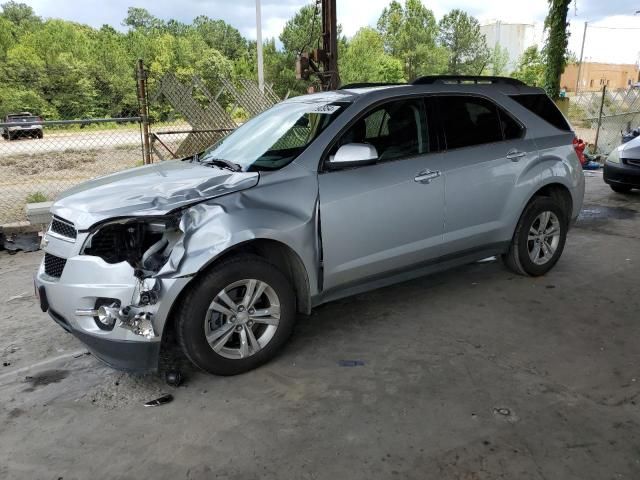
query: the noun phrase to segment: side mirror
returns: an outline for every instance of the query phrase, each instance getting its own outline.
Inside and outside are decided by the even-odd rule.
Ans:
[[[376,149],[373,145],[361,143],[350,143],[344,145],[339,148],[335,155],[330,158],[329,167],[333,169],[344,168],[374,164],[378,159],[378,153]]]

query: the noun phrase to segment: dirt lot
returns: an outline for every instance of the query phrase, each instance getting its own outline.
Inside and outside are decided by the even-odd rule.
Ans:
[[[173,390],[154,377],[136,377],[112,371],[84,352],[83,346],[40,312],[32,295],[31,276],[42,255],[0,253],[0,354],[5,366],[0,369],[0,479],[155,478],[297,479],[392,478],[485,480],[490,479],[640,479],[640,316],[640,214],[640,191],[630,195],[613,194],[597,174],[589,177],[585,209],[577,226],[570,233],[564,255],[550,275],[536,279],[513,276],[497,262],[484,262],[329,304],[300,321],[291,344],[275,362],[243,376],[222,378],[192,372],[185,386]],[[150,410],[141,404],[167,390],[176,397],[172,403]],[[358,360],[355,366],[341,366],[343,360]]]

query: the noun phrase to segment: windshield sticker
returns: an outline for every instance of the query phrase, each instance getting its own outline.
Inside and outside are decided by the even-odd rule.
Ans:
[[[329,114],[333,114],[341,108],[339,105],[333,105],[327,104],[325,105],[321,105],[314,107],[310,110],[307,112],[310,113]]]

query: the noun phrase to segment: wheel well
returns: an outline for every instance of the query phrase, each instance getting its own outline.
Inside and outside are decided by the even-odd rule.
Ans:
[[[276,266],[281,272],[285,274],[290,281],[295,293],[298,313],[309,314],[311,310],[310,292],[308,275],[303,263],[297,254],[288,246],[278,241],[266,239],[256,239],[236,245],[217,257],[207,268],[212,268],[218,261],[234,256],[244,254],[249,254],[258,255]]]
[[[551,198],[557,201],[562,207],[566,215],[567,222],[570,221],[573,210],[573,202],[570,191],[564,185],[557,183],[553,183],[544,186],[534,193],[533,198],[542,196]]]

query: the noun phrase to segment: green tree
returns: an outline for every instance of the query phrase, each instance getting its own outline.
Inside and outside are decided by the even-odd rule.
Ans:
[[[58,116],[56,111],[38,91],[25,87],[0,85],[0,118],[4,118],[9,113],[24,111],[29,111],[35,114],[40,115],[46,118],[57,118]]]
[[[15,40],[14,33],[15,25],[10,21],[4,17],[0,16],[0,60],[5,60],[7,53],[11,47],[15,44]]]
[[[286,53],[292,53],[296,55],[303,51],[316,47],[320,45],[322,22],[320,10],[311,5],[305,5],[291,19],[287,21],[283,30],[279,37]]]
[[[339,58],[339,66],[341,78],[343,84],[359,82],[400,82],[405,80],[401,61],[388,55],[384,50],[384,43],[381,34],[372,28],[366,27],[359,30],[347,44],[344,52]]]
[[[511,75],[529,85],[534,86],[539,86],[542,84],[544,75],[545,68],[543,56],[536,45],[534,45],[527,48],[523,53],[518,62],[516,70]]]
[[[437,45],[437,24],[433,12],[425,7],[420,0],[405,0],[404,8],[398,1],[394,0],[383,11],[377,23],[378,30],[381,32],[386,52],[401,61],[404,69],[405,77],[410,81],[421,75],[436,73],[441,73],[445,67],[446,55],[443,49]]]
[[[490,52],[486,44],[486,39],[480,31],[480,26],[477,19],[458,9],[454,9],[443,17],[439,23],[439,36],[440,42],[448,51],[448,74],[480,75],[487,66],[490,58]]]
[[[133,7],[129,7],[127,11],[127,15],[122,24],[131,28],[149,31],[150,30],[162,28],[165,24],[161,20],[154,16],[147,10],[145,8]]]
[[[568,40],[569,35],[567,17],[568,10],[571,0],[548,0],[549,6],[549,12],[545,20],[545,28],[547,31],[547,37],[544,49],[546,61],[546,66],[544,74],[544,86],[549,96],[554,99],[559,98],[560,86],[560,79],[566,65]]]
[[[222,20],[213,20],[206,16],[202,15],[194,18],[193,25],[195,29],[209,47],[214,48],[219,51],[226,57],[233,60],[240,58],[245,52],[247,48],[247,42],[242,36],[238,30]]]
[[[492,75],[496,76],[500,76],[504,75],[507,71],[507,67],[509,62],[509,53],[507,49],[496,44],[491,52],[491,55],[489,59],[489,68]]]
[[[31,29],[38,25],[41,21],[40,17],[36,16],[34,10],[28,5],[11,0],[0,5],[3,13],[0,15],[12,23],[17,27],[23,30]]]

